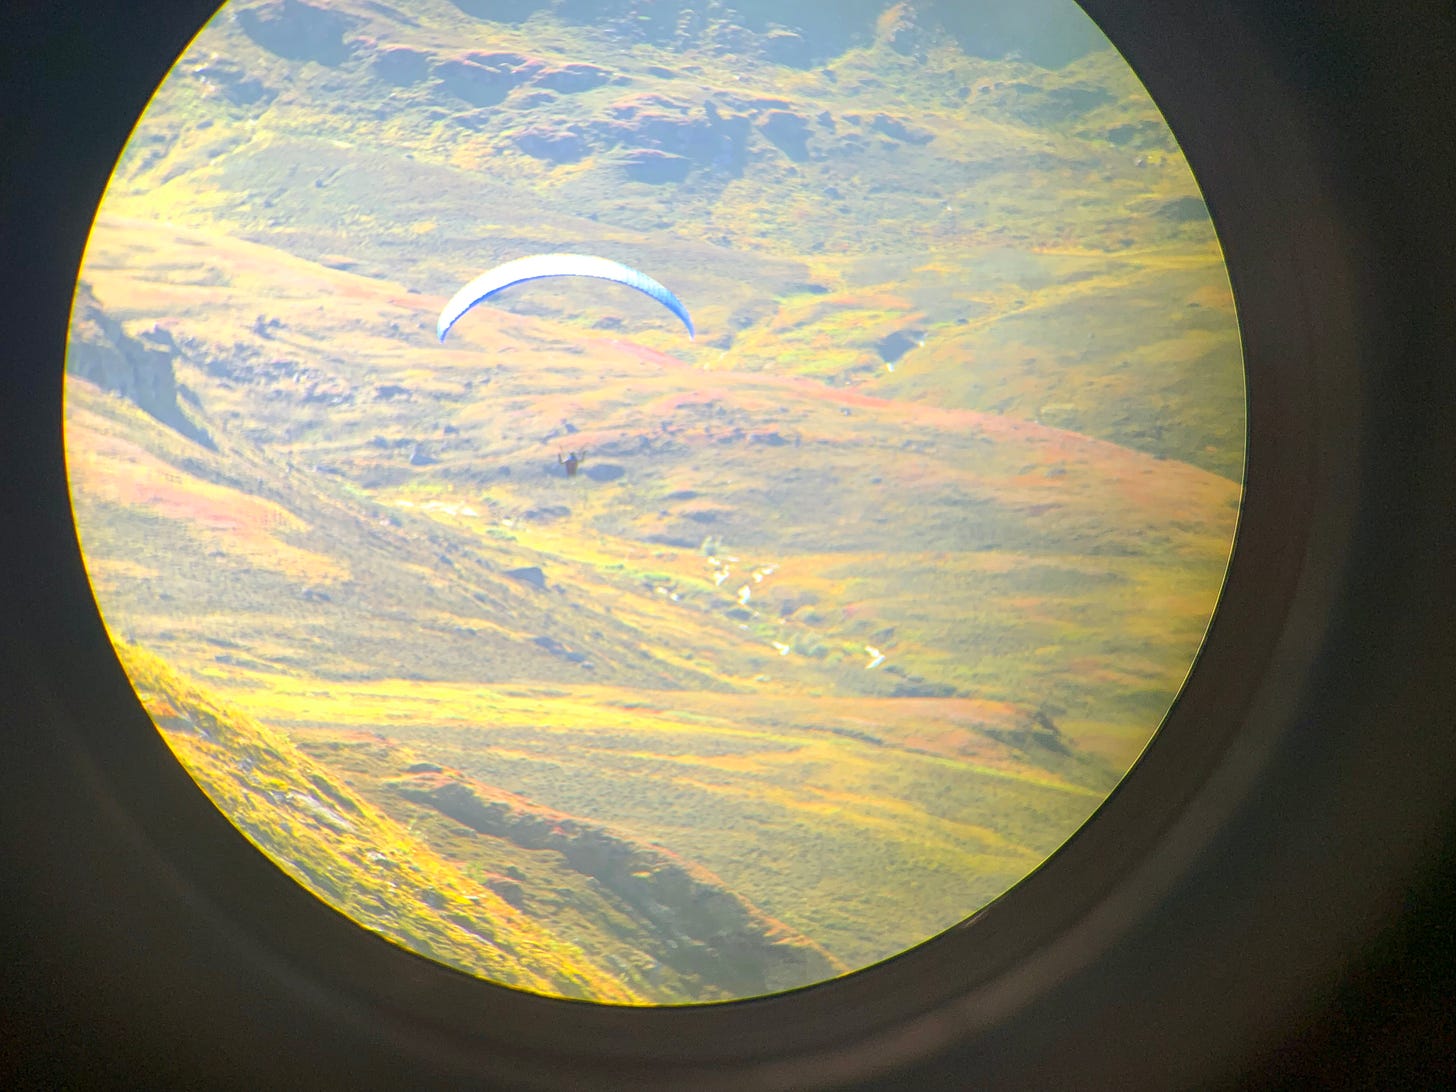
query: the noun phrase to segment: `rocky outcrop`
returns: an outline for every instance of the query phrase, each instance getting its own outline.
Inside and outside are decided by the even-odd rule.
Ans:
[[[807,141],[811,131],[808,121],[800,115],[788,110],[770,110],[758,122],[759,131],[793,161],[802,162],[808,158]]]
[[[904,355],[921,344],[926,333],[925,329],[918,327],[910,327],[894,331],[875,342],[874,347],[882,360],[892,364],[899,361]]]
[[[579,128],[574,125],[555,126],[547,125],[536,125],[516,133],[511,139],[521,151],[532,157],[559,164],[578,162],[589,153],[590,147]]]
[[[538,566],[527,566],[508,570],[503,574],[508,578],[535,588],[543,591],[547,586],[547,581],[543,570]]]
[[[407,86],[419,83],[429,74],[432,57],[426,51],[405,46],[394,46],[382,50],[373,57],[372,67],[381,80],[395,86]]]
[[[297,0],[275,0],[237,10],[234,17],[239,27],[259,46],[279,56],[295,61],[312,61],[329,66],[343,64],[353,53],[353,46],[345,41],[345,35],[359,24],[360,20],[355,17]]]
[[[881,112],[873,118],[869,127],[876,132],[897,141],[918,145],[929,143],[933,138],[934,134],[925,129],[907,124],[902,120]]]
[[[447,92],[477,107],[498,105],[512,90],[527,78],[517,66],[504,59],[493,62],[468,57],[438,61],[431,72]]]
[[[617,161],[624,175],[631,180],[652,184],[659,184],[682,181],[691,170],[692,162],[686,157],[672,153],[651,149],[636,149],[622,155]]]
[[[534,86],[565,93],[575,93],[592,89],[610,81],[612,75],[610,71],[595,65],[584,63],[570,63],[542,71],[532,81]]]
[[[259,78],[250,74],[238,63],[224,59],[214,59],[191,70],[193,76],[213,88],[230,102],[240,106],[267,105],[278,93],[268,86]]]
[[[534,805],[524,798],[456,775],[423,773],[390,781],[390,788],[406,799],[428,806],[477,833],[505,839],[525,849],[556,852],[573,871],[589,876],[626,905],[662,939],[662,960],[679,972],[702,977],[739,996],[761,994],[831,977],[845,970],[828,953],[731,892],[717,877],[661,848],[641,845],[602,826]],[[512,892],[519,904],[528,905],[529,889]]]
[[[129,336],[101,307],[88,285],[82,283],[77,290],[66,362],[67,372],[127,399],[161,423],[212,451],[216,447],[210,435],[183,412],[178,402],[179,390],[173,366],[179,350],[170,333],[159,325],[140,338]]]
[[[1209,216],[1207,207],[1201,198],[1190,196],[1183,196],[1165,202],[1156,209],[1156,214],[1161,218],[1177,224],[1206,221]]]
[[[476,18],[503,22],[520,23],[541,9],[549,6],[550,0],[452,0],[453,5],[463,12]]]

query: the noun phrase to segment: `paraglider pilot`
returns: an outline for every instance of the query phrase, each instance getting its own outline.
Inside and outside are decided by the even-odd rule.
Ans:
[[[576,474],[580,464],[584,458],[585,452],[580,453],[573,451],[564,457],[558,452],[558,462],[564,467],[568,477],[573,476]]]

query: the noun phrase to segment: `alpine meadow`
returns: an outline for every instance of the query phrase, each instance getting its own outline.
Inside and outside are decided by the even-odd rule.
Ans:
[[[66,448],[76,524],[100,611],[139,697],[180,762],[245,836],[303,886],[383,938],[468,973],[537,993],[634,1006],[722,1001],[793,989],[871,966],[962,922],[1015,885],[1073,835],[1139,758],[1180,689],[1217,604],[1240,511],[1245,437],[1244,376],[1235,306],[1214,228],[1178,145],[1138,79],[1071,0],[1028,5],[878,0],[235,0],[203,29],[158,90],[123,152],[95,221],[76,293],[67,363]],[[498,290],[436,329],[447,299],[501,262],[564,253],[640,270],[640,281],[551,276]]]

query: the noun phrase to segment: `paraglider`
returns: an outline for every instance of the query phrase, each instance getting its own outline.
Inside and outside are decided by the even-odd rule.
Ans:
[[[508,261],[467,282],[445,305],[437,320],[437,336],[442,343],[451,328],[473,306],[498,292],[525,281],[549,277],[570,276],[598,278],[629,286],[649,296],[671,311],[682,321],[692,339],[695,335],[694,326],[686,308],[675,294],[653,278],[613,260],[586,255],[561,253],[538,255]]]

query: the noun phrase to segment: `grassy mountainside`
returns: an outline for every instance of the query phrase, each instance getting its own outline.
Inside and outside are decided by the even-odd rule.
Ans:
[[[236,4],[206,29],[159,93],[119,165],[88,247],[68,364],[66,442],[78,526],[107,625],[143,652],[126,653],[167,738],[221,807],[301,881],[385,935],[465,969],[532,989],[627,1003],[711,1000],[792,987],[882,959],[961,920],[1024,876],[1078,827],[1143,747],[1184,678],[1218,593],[1238,508],[1243,426],[1237,331],[1219,253],[1192,182],[1156,112],[1115,53],[1076,46],[1082,23],[1063,23],[1051,68],[990,48],[1016,28],[978,30],[939,4],[820,4],[663,5],[345,1]],[[613,285],[536,284],[468,314],[442,348],[432,336],[437,309],[459,283],[496,261],[539,250],[580,250],[628,260],[672,286],[694,312],[696,342],[647,299]],[[419,865],[408,884],[370,864],[372,851]],[[209,739],[189,728],[201,710],[230,729]],[[573,478],[557,461],[567,449],[587,453]],[[304,797],[354,825],[331,829]]]
[[[987,409],[1052,423],[1241,477],[1243,394],[1232,303],[1216,242],[1183,159],[1138,81],[1111,49],[1094,50],[1056,71],[1018,60],[985,61],[962,51],[937,5],[862,5],[880,17],[846,20],[844,51],[820,58],[804,33],[807,67],[781,61],[783,35],[756,19],[684,5],[685,27],[663,5],[538,5],[529,19],[494,20],[501,6],[420,2],[407,15],[379,4],[340,0],[324,9],[303,3],[231,5],[208,29],[159,94],[107,197],[108,211],[227,231],[325,264],[395,280],[435,302],[492,262],[542,249],[583,250],[631,261],[650,254],[652,272],[690,302],[703,337],[688,350],[646,301],[545,288],[512,307],[582,327],[631,319],[641,341],[701,366],[809,375],[945,405]],[[795,13],[774,4],[763,9],[783,26]]]
[[[232,821],[296,880],[362,924],[406,947],[467,972],[536,992],[622,1003],[671,1002],[689,994],[701,1000],[769,992],[843,972],[843,964],[725,889],[719,879],[669,853],[473,782],[373,733],[349,732],[313,740],[304,748],[187,682],[154,656],[122,643],[117,647],[141,698],[173,750]]]

